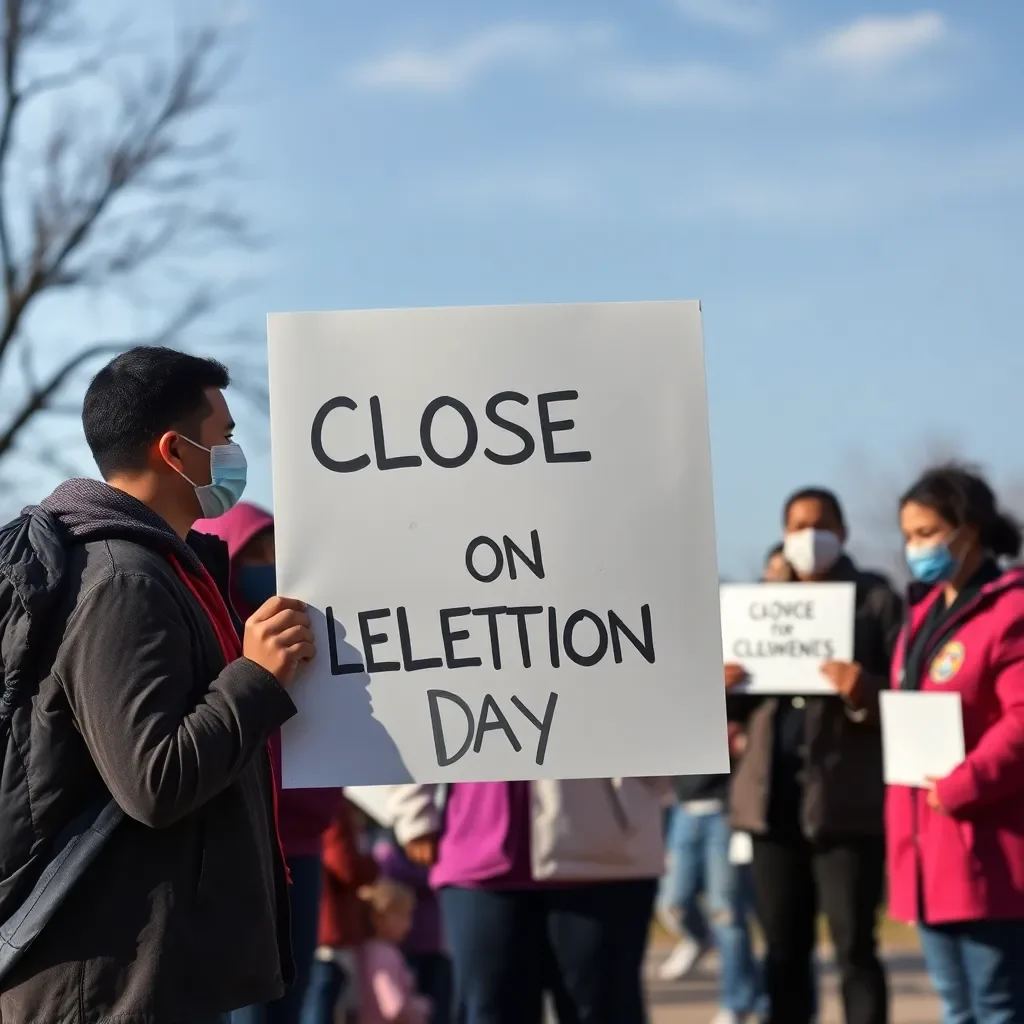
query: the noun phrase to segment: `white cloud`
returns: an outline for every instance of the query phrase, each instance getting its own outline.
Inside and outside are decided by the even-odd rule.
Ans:
[[[766,0],[675,0],[675,5],[680,14],[693,21],[736,33],[747,34],[756,34],[767,30],[771,23],[771,13]]]
[[[458,92],[488,71],[501,66],[550,63],[575,51],[602,47],[610,41],[611,33],[607,27],[593,24],[566,28],[544,23],[524,22],[498,25],[484,30],[446,49],[433,50],[419,49],[397,50],[355,67],[349,76],[352,83],[364,89],[440,93]]]
[[[658,106],[692,106],[707,107],[739,105],[749,98],[749,85],[727,69],[701,63],[686,63],[658,68],[626,68],[609,71],[604,77],[602,84],[606,91],[617,98],[641,105]]]
[[[930,10],[903,16],[876,16],[860,18],[823,36],[811,49],[810,56],[815,63],[825,67],[847,71],[876,71],[893,67],[933,48],[948,36],[948,25],[942,14]]]

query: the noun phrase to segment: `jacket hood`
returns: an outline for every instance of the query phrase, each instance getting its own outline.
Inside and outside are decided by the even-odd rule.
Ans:
[[[108,539],[119,539],[133,541],[174,556],[193,571],[201,571],[202,563],[195,549],[185,542],[174,532],[166,521],[134,497],[103,482],[86,478],[67,480],[39,505],[56,518],[69,535],[83,542]]]
[[[258,506],[247,502],[241,502],[223,515],[215,519],[198,520],[195,525],[195,531],[218,537],[227,544],[229,557],[234,560],[248,543],[263,531],[273,527],[274,521],[271,514]]]

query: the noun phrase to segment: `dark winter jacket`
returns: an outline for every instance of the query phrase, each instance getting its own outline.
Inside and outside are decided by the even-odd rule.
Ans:
[[[206,537],[184,544],[145,506],[101,483],[72,480],[43,503],[75,541],[67,552],[63,590],[40,660],[39,682],[30,698],[31,714],[16,716],[31,798],[25,809],[37,838],[31,862],[18,879],[3,878],[0,893],[16,903],[58,832],[86,806],[110,793],[127,814],[41,935],[0,986],[0,1019],[5,1024],[90,1024],[116,1020],[118,1024],[173,1024],[277,997],[292,974],[286,877],[275,830],[267,737],[294,713],[294,705],[272,675],[243,658],[227,664],[209,619],[168,559],[171,555],[190,573],[207,569],[226,595],[228,561],[223,543]],[[6,821],[19,806],[0,807]],[[19,798],[5,787],[0,802]]]

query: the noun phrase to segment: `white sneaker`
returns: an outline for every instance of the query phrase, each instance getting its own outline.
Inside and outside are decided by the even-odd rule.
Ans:
[[[711,1024],[743,1024],[747,1016],[724,1008],[719,1010]]]
[[[691,974],[707,951],[706,947],[700,945],[693,939],[688,937],[681,940],[673,949],[658,969],[658,977],[664,981],[678,981],[682,980]]]

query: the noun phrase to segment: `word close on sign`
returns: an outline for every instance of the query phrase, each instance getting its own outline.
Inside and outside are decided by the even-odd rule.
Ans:
[[[317,629],[318,659],[293,690],[299,712],[284,730],[284,783],[300,787],[428,782],[664,775],[727,771],[716,601],[717,591],[699,308],[695,302],[275,315],[269,318],[272,430],[278,572],[280,591],[309,602]]]

